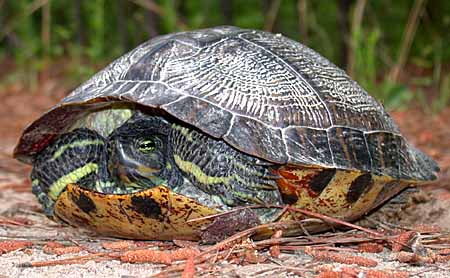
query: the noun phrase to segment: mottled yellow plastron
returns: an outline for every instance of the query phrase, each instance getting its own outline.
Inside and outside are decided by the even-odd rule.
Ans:
[[[196,219],[219,213],[217,210],[204,206],[189,198],[175,193],[165,186],[160,186],[136,193],[120,195],[114,194],[105,194],[86,190],[76,185],[69,184],[66,189],[58,198],[54,207],[55,216],[60,219],[74,226],[88,228],[100,234],[125,238],[149,240],[165,240],[178,239],[197,240],[201,238],[201,232],[212,222],[213,218],[194,221],[187,223],[188,220]],[[319,168],[286,168],[279,171],[282,178],[278,180],[279,188],[287,203],[296,208],[304,209],[337,218],[346,221],[351,221],[357,219],[370,211],[398,192],[407,187],[410,183],[393,179],[389,177],[373,176],[365,183],[357,183],[357,179],[371,174],[356,171],[332,170],[331,174],[326,179],[326,172],[331,170]],[[317,219],[308,220],[299,225],[299,220],[304,220],[309,217],[298,212],[287,211],[276,220],[291,223],[272,229],[260,230],[254,237],[259,238],[269,237],[274,231],[280,228],[284,230],[284,235],[294,235],[303,234],[305,229],[310,232],[317,232],[326,230],[337,223],[326,223]],[[324,178],[328,182],[320,184]]]
[[[218,213],[215,209],[203,206],[191,199],[175,193],[164,186],[160,186],[136,193],[123,195],[111,194],[105,194],[89,191],[71,184],[59,197],[54,207],[55,216],[60,219],[74,226],[88,228],[100,234],[105,235],[126,238],[152,240],[167,240],[174,239],[199,240],[201,229],[209,224],[211,220],[203,220],[186,223],[186,221]]]
[[[290,197],[291,205],[296,208],[304,209],[346,221],[353,221],[368,213],[387,199],[407,187],[409,183],[394,180],[389,177],[372,175],[370,183],[362,185],[356,199],[351,201],[349,197],[349,188],[354,184],[356,179],[367,174],[357,171],[336,170],[333,176],[320,192],[314,191],[311,181],[314,177],[319,175],[325,169],[317,168],[286,168],[280,170],[281,178],[278,182],[281,191],[284,196]],[[292,235],[302,233],[304,229],[312,232],[316,232],[329,229],[333,223],[326,223],[318,221],[304,222],[303,227],[296,225],[289,226],[285,228],[286,235]],[[290,211],[283,214],[279,219],[279,221],[301,220],[310,217]],[[393,187],[390,186],[395,183]]]

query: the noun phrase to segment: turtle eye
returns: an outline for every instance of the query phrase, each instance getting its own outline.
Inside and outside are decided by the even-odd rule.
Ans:
[[[143,153],[146,154],[154,152],[156,149],[156,142],[152,139],[147,139],[140,141],[138,144],[138,150]]]

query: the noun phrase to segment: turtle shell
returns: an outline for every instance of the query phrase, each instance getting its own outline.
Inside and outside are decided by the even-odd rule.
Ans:
[[[191,199],[176,193],[163,186],[158,186],[139,192],[125,195],[113,194],[105,194],[86,190],[74,184],[69,184],[64,192],[62,192],[55,204],[56,219],[60,219],[75,226],[88,228],[100,234],[118,237],[147,240],[148,239],[169,240],[174,238],[196,240],[200,239],[202,228],[208,226],[212,220],[206,216],[215,215],[218,211],[202,205]]]
[[[282,35],[225,26],[157,37],[141,45],[112,63],[75,90],[60,103],[29,126],[23,134],[13,154],[22,161],[31,163],[34,156],[87,111],[106,105],[112,101],[126,101],[162,110],[216,138],[221,138],[236,149],[277,164],[306,165],[369,172],[376,175],[406,180],[432,180],[438,168],[435,162],[407,142],[391,118],[381,105],[343,71],[311,49]]]

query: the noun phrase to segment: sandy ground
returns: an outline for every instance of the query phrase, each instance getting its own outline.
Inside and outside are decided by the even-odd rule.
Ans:
[[[7,277],[149,277],[164,269],[165,265],[148,263],[138,264],[125,263],[114,259],[103,261],[92,260],[81,264],[60,265],[40,267],[19,267],[23,263],[47,261],[74,257],[107,251],[101,244],[117,239],[99,238],[89,232],[55,223],[44,217],[38,204],[30,192],[30,184],[27,176],[30,168],[12,160],[10,156],[17,138],[25,125],[58,100],[66,91],[55,83],[50,83],[43,90],[52,94],[42,94],[24,93],[19,89],[11,89],[2,96],[2,107],[0,117],[0,241],[21,240],[32,241],[32,246],[0,255],[0,278]],[[418,201],[416,206],[409,208],[403,216],[401,224],[413,227],[419,224],[440,226],[442,234],[450,228],[450,136],[450,108],[437,115],[429,115],[417,110],[393,113],[395,118],[408,138],[438,161],[442,169],[440,180],[424,187],[426,197]],[[267,249],[258,253],[266,259],[264,263],[252,263],[247,260],[238,264],[222,260],[210,260],[207,266],[198,266],[196,276],[207,277],[319,277],[317,272],[310,271],[322,265],[328,265],[337,270],[350,265],[327,262],[319,262],[303,252],[282,255],[276,259],[267,254]],[[388,271],[407,271],[410,277],[450,277],[450,263],[435,263],[420,265],[401,263],[394,259],[394,254],[387,248],[381,253],[357,253],[357,255],[371,258],[378,262],[378,266],[371,268],[358,267],[359,270],[377,269]],[[48,242],[57,242],[69,246],[81,246],[86,250],[79,253],[62,255],[50,254],[43,251],[44,247]],[[446,241],[434,244],[433,248],[450,246],[448,235]],[[168,275],[174,277],[181,276],[181,271]],[[361,275],[357,277],[395,277]],[[353,264],[349,266],[358,269]],[[425,239],[431,235],[426,234]]]
[[[137,264],[121,263],[116,261],[100,262],[95,262],[91,261],[81,265],[72,265],[56,266],[36,268],[19,268],[15,266],[19,262],[24,262],[32,260],[39,260],[52,259],[55,257],[44,254],[42,251],[35,251],[30,255],[19,251],[2,256],[0,277],[49,277],[47,278],[60,277],[108,277],[115,278],[150,277],[161,269],[158,265],[148,264]],[[216,267],[221,269],[208,274],[204,273],[201,277],[302,277],[299,275],[290,273],[274,263],[270,263],[252,264],[244,266],[233,265],[226,263],[216,264]],[[407,271],[411,273],[411,277],[422,277],[426,278],[437,277],[449,277],[449,270],[443,266],[425,267],[413,267],[407,266],[394,262],[386,262],[382,266],[374,269],[388,269],[396,271]],[[282,255],[280,258],[285,265],[298,265],[303,263],[307,263],[312,259],[301,255]],[[377,254],[379,258],[389,256],[388,252]],[[338,263],[333,266],[339,268]]]

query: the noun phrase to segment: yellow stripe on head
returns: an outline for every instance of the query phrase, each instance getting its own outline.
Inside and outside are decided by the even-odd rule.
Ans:
[[[82,167],[78,168],[66,175],[60,178],[50,186],[49,192],[48,195],[52,200],[56,200],[60,194],[65,188],[68,184],[76,183],[77,182],[83,178],[94,172],[97,173],[98,171],[98,165],[92,162],[87,164]]]
[[[53,155],[51,160],[55,160],[63,154],[66,150],[71,148],[82,147],[92,145],[103,145],[103,141],[98,139],[96,140],[92,140],[86,139],[88,140],[82,140],[76,141],[72,143],[61,146]]]
[[[174,123],[171,127],[176,130],[180,132],[189,142],[193,142],[194,140],[191,133],[193,132],[189,129],[175,124]]]
[[[233,176],[217,177],[209,176],[202,171],[200,167],[193,163],[189,161],[185,161],[181,159],[179,155],[174,155],[175,162],[180,169],[185,172],[193,175],[196,180],[200,183],[208,185],[215,184],[219,184],[221,183],[226,184],[230,184],[228,183],[236,177]]]

